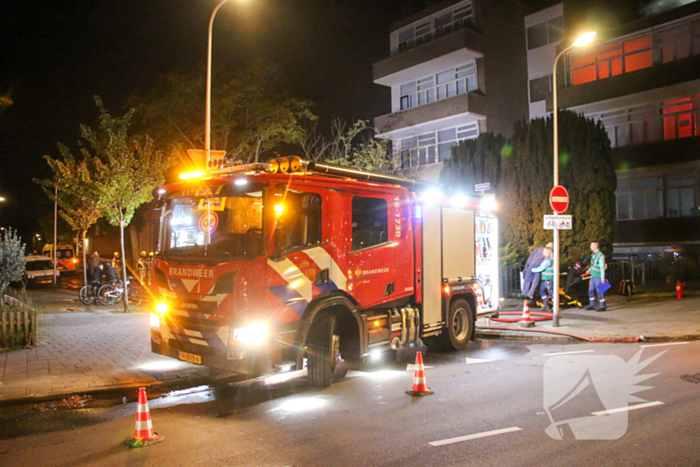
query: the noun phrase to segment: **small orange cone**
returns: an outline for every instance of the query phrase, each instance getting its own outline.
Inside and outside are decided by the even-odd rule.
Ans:
[[[517,323],[522,327],[533,327],[535,326],[535,322],[530,319],[528,300],[525,300],[524,303],[522,320]]]
[[[154,432],[148,405],[145,388],[139,388],[135,429],[133,437],[125,439],[125,443],[132,447],[142,447],[157,443],[163,440],[165,437]]]
[[[435,393],[429,389],[426,382],[425,373],[423,364],[422,353],[417,351],[416,357],[416,361],[412,389],[404,392],[407,394],[413,396],[422,396],[431,395]]]

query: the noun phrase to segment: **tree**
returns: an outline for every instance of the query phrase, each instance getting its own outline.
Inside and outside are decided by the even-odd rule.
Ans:
[[[94,130],[85,125],[81,125],[81,137],[85,142],[81,150],[84,162],[91,180],[90,194],[97,203],[98,210],[112,225],[119,226],[124,290],[124,312],[128,311],[127,272],[124,243],[124,227],[129,225],[136,209],[142,204],[151,200],[153,191],[164,182],[164,174],[171,160],[157,150],[151,138],[144,135],[129,135],[129,126],[135,110],[129,110],[123,117],[114,117],[107,112],[99,97],[94,97],[100,114],[98,129]]]
[[[257,64],[246,68],[235,74],[220,73],[214,76],[212,94],[212,149],[226,150],[228,158],[250,162],[265,159],[273,149],[284,143],[297,144],[301,142],[304,133],[302,124],[317,118],[310,110],[312,102],[292,97],[282,90],[281,79],[275,67]],[[154,138],[160,147],[167,148],[177,156],[188,161],[185,149],[204,148],[205,74],[201,72],[194,74],[173,73],[165,77],[156,89],[147,95],[133,98],[140,123]]]
[[[98,194],[95,189],[94,174],[94,165],[90,165],[92,158],[88,148],[82,146],[80,150],[83,157],[80,161],[76,160],[69,149],[59,142],[58,147],[62,159],[54,159],[49,156],[44,156],[53,173],[52,179],[36,180],[42,187],[49,198],[57,203],[60,208],[60,215],[75,231],[80,233],[82,242],[83,260],[84,284],[88,284],[88,266],[86,258],[86,238],[88,229],[101,217]],[[54,190],[55,186],[59,190]]]
[[[9,285],[22,279],[26,264],[24,260],[25,252],[25,247],[17,233],[10,228],[3,232],[0,242],[0,298],[2,298]]]
[[[502,264],[510,266],[523,263],[532,249],[550,242],[553,233],[542,228],[543,214],[551,214],[548,198],[553,179],[553,123],[551,117],[517,123],[514,136],[510,139],[486,133],[475,140],[462,142],[454,149],[452,158],[446,162],[441,174],[441,181],[448,186],[461,190],[472,191],[475,183],[489,181],[499,200],[501,224],[500,234]],[[568,213],[573,216],[573,230],[560,232],[562,264],[571,263],[588,254],[590,241],[597,241],[608,255],[612,246],[612,226],[614,221],[616,177],[610,154],[610,143],[603,126],[571,111],[559,111],[559,182],[568,189],[571,201]]]
[[[334,119],[332,125],[330,138],[326,138],[318,134],[315,123],[306,133],[301,143],[303,153],[311,159],[324,161],[341,165],[357,167],[372,171],[385,172],[393,172],[394,164],[389,149],[389,139],[374,137],[376,129],[369,125],[369,121],[359,120],[349,128],[342,120]]]

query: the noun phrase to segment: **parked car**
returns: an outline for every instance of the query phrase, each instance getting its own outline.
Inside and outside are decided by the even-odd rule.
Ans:
[[[24,257],[24,260],[26,264],[25,269],[21,283],[12,285],[27,286],[36,286],[49,284],[53,284],[53,278],[54,266],[50,258],[46,256],[32,255]],[[57,279],[56,283],[59,288],[61,285],[61,278],[60,271],[57,270]]]

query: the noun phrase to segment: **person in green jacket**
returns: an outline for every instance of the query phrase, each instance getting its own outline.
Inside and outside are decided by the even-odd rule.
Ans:
[[[600,252],[598,242],[592,242],[590,246],[592,253],[589,271],[591,275],[589,285],[589,306],[585,308],[588,310],[592,310],[596,309],[595,302],[595,296],[598,295],[598,306],[597,311],[606,311],[606,308],[604,294],[598,291],[598,285],[606,283],[605,274],[605,257],[602,252]]]
[[[551,247],[547,247],[543,249],[544,258],[538,266],[532,269],[532,273],[541,273],[541,280],[540,293],[543,303],[542,311],[550,311],[549,301],[553,295],[552,288],[554,276],[553,263],[553,253]]]

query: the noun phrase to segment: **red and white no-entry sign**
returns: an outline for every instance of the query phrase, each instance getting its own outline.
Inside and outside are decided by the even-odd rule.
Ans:
[[[563,186],[559,185],[553,188],[550,193],[549,198],[550,205],[554,211],[558,213],[562,213],[566,211],[568,207],[569,203],[569,196],[567,190]]]

